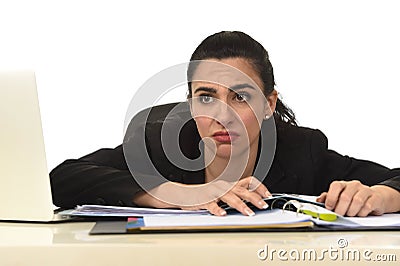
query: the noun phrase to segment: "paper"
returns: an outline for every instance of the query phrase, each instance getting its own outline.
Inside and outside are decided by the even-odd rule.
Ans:
[[[400,226],[400,214],[398,213],[390,213],[380,216],[373,216],[361,217],[357,217],[347,218],[351,221],[363,226]]]
[[[328,226],[351,227],[380,227],[391,226],[400,227],[400,214],[385,214],[381,216],[354,217],[345,217],[339,216],[336,221],[324,221],[312,218],[312,220],[315,224],[323,226]]]
[[[282,199],[281,204],[291,200],[295,200],[299,201],[297,208],[317,213],[321,219],[313,218],[312,216],[299,213],[285,209],[262,210],[254,209],[256,215],[252,217],[245,216],[236,211],[228,212],[227,216],[221,217],[213,216],[206,210],[192,211],[173,209],[140,208],[92,205],[85,205],[79,206],[74,210],[70,210],[59,213],[63,215],[80,216],[115,217],[144,217],[145,227],[152,226],[212,226],[235,225],[245,225],[252,226],[257,225],[280,224],[286,224],[309,221],[321,226],[346,228],[357,227],[378,227],[391,226],[400,227],[400,213],[390,214],[385,214],[381,216],[355,217],[344,217],[322,208],[314,207],[320,203],[315,204],[316,197],[302,195],[282,194],[274,194],[273,197],[268,199],[270,206],[277,208],[282,208],[275,199]],[[324,214],[337,216],[337,219],[323,219]],[[312,203],[314,206],[309,206],[308,203]]]
[[[258,212],[255,216],[245,216],[239,213],[225,216],[201,215],[175,216],[148,216],[144,217],[144,223],[146,227],[162,227],[199,226],[221,226],[244,225],[248,226],[257,225],[287,224],[310,221],[310,216],[288,211],[279,210],[275,209],[276,210],[266,210]]]
[[[80,216],[86,216],[109,217],[123,217],[146,216],[150,216],[169,215],[171,214],[176,215],[209,214],[208,210],[201,210],[193,211],[174,209],[143,208],[127,207],[112,206],[96,205],[81,205],[83,206],[78,206],[73,210],[69,210],[60,212],[61,215]],[[315,204],[315,198],[311,196],[296,195],[288,194],[274,194],[273,193],[274,197],[266,199],[272,203],[276,199],[296,199],[308,202]],[[228,210],[233,208],[226,206],[225,204],[225,208]],[[220,207],[224,208],[224,206]]]
[[[384,214],[380,216],[355,217],[342,217],[340,216],[337,220],[332,222],[324,221],[316,219],[312,219],[314,223],[319,225],[326,226],[354,227],[380,227],[391,226],[400,227],[400,213],[387,213],[389,214]]]
[[[340,216],[334,221],[325,221],[313,218],[311,216],[291,211],[286,211],[276,209],[272,210],[265,210],[257,212],[255,216],[245,216],[239,213],[220,217],[211,215],[197,215],[177,216],[173,215],[157,216],[147,216],[143,218],[145,227],[149,229],[153,228],[176,227],[198,227],[209,228],[221,226],[245,226],[250,228],[256,226],[263,226],[274,225],[275,228],[283,227],[284,225],[297,224],[311,221],[318,225],[339,228],[373,227],[394,226],[400,226],[400,214],[387,214],[380,216],[356,217],[346,217]]]
[[[210,213],[206,210],[201,210],[195,211],[172,209],[143,208],[125,207],[110,206],[96,205],[83,205],[77,207],[73,210],[71,210],[60,212],[64,215],[82,216],[115,217],[125,217],[142,216],[140,217],[148,216],[171,215],[190,215],[194,214],[199,215],[206,215]]]

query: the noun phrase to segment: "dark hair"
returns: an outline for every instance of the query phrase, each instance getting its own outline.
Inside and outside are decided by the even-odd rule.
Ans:
[[[249,61],[253,66],[259,75],[264,85],[264,95],[268,96],[274,89],[275,84],[273,70],[268,53],[264,47],[258,42],[248,35],[242,32],[236,31],[221,31],[223,32],[216,33],[203,40],[193,53],[189,61],[204,60],[214,58],[219,60],[229,58],[243,58]],[[278,120],[289,124],[296,125],[297,124],[294,112],[289,108],[278,98],[276,105],[274,116]],[[189,64],[188,73],[187,71],[189,89],[188,94],[188,98],[192,98],[191,85],[191,81],[197,64]]]

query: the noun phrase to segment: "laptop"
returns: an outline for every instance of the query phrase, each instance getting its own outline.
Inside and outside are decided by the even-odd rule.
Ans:
[[[33,71],[0,71],[0,221],[16,221],[47,222],[68,220],[69,216],[55,214],[51,191],[50,181],[47,166],[40,114],[36,85],[35,75]]]

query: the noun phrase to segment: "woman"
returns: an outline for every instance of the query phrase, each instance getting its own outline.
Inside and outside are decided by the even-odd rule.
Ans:
[[[255,40],[242,32],[220,32],[205,39],[193,53],[188,71],[188,104],[173,104],[155,107],[139,114],[132,121],[125,136],[124,144],[114,149],[103,149],[76,160],[68,160],[50,172],[55,204],[62,207],[72,207],[78,204],[132,205],[163,208],[206,209],[215,215],[226,215],[219,203],[224,202],[247,216],[255,214],[242,200],[246,200],[261,209],[268,206],[262,199],[271,195],[269,191],[301,194],[320,195],[317,201],[324,202],[326,207],[342,215],[355,216],[379,215],[384,213],[400,211],[400,169],[391,170],[372,162],[354,159],[327,149],[327,140],[321,131],[297,126],[294,113],[278,99],[274,81],[273,70],[266,50]],[[198,162],[202,167],[171,162],[171,154],[164,149],[172,140],[171,134],[166,139],[162,132],[163,127],[171,130],[179,128],[179,149],[185,157],[194,160],[201,158]],[[264,131],[267,139],[262,139]]]

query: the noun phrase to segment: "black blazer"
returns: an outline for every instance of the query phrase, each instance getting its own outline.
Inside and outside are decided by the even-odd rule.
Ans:
[[[147,153],[156,169],[166,178],[172,181],[189,184],[205,183],[204,170],[193,171],[183,170],[171,164],[164,154],[160,139],[161,126],[165,125],[175,127],[184,121],[190,120],[183,127],[179,137],[179,144],[184,155],[190,158],[197,158],[199,154],[198,145],[200,138],[194,121],[187,117],[191,115],[187,106],[167,119],[164,118],[176,104],[167,104],[144,110],[133,118],[128,128],[124,143],[135,149],[126,155],[135,159],[135,165],[127,164],[124,155],[124,145],[111,149],[101,149],[79,159],[68,159],[50,172],[53,200],[57,206],[68,208],[84,204],[99,204],[129,206],[133,206],[132,199],[134,195],[142,189],[134,179],[129,168],[130,167],[134,175],[138,174],[152,180],[154,173],[151,167],[146,167],[146,162],[142,163],[141,158]],[[376,163],[340,155],[336,152],[328,149],[328,141],[325,135],[318,130],[290,125],[282,122],[276,122],[276,133],[277,139],[275,155],[270,170],[262,176],[263,182],[272,193],[280,192],[313,195],[318,195],[322,192],[327,191],[331,182],[335,180],[359,180],[366,185],[372,185],[380,183],[394,188],[400,191],[400,168],[390,169]],[[263,159],[259,157],[256,164],[263,164]],[[139,141],[144,138],[144,145]]]

